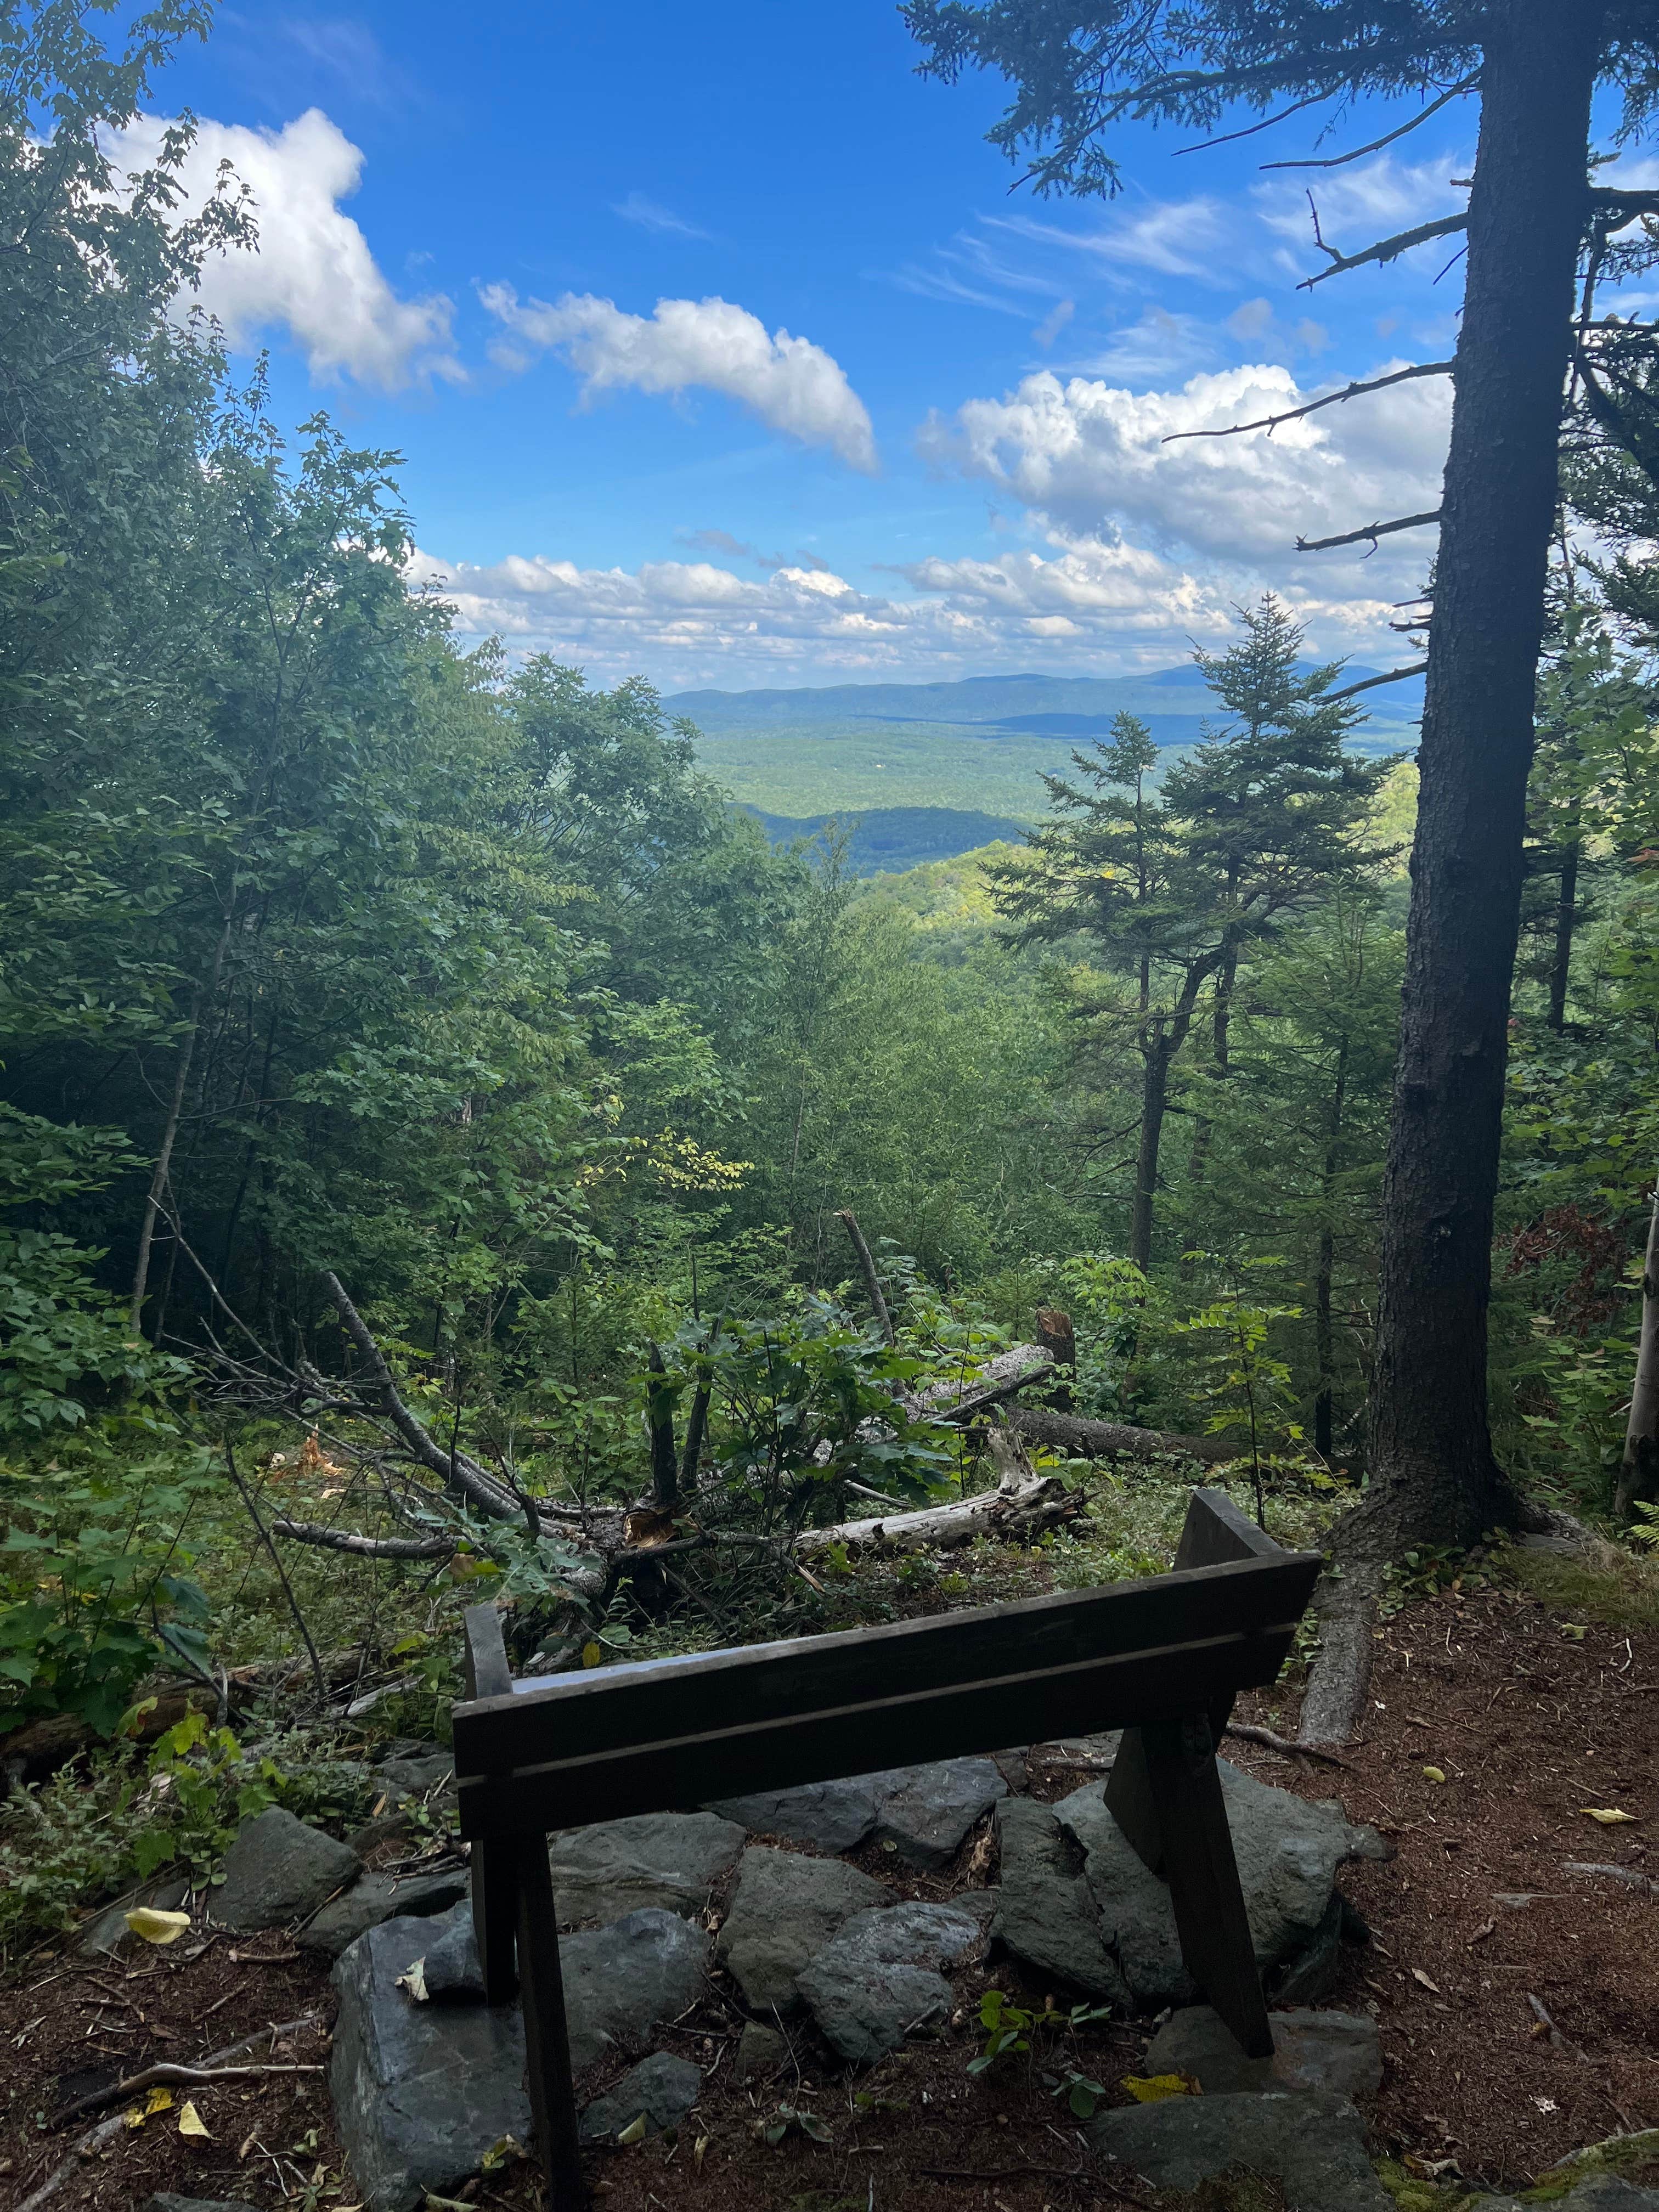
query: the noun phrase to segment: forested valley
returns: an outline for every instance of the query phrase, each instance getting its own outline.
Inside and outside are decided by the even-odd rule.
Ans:
[[[495,1601],[515,1671],[534,1677],[897,1620],[1164,1571],[1199,1479],[1292,1549],[1340,1547],[1399,1423],[1372,1396],[1389,1215],[1384,1173],[1418,1079],[1396,1066],[1413,919],[1416,760],[1366,749],[1367,698],[1272,595],[1239,605],[1231,644],[1195,656],[1218,707],[1200,744],[1163,754],[1132,714],[1051,775],[1031,836],[898,874],[854,875],[845,823],[782,847],[731,801],[643,677],[608,688],[555,659],[458,639],[449,600],[411,582],[398,453],[362,449],[327,412],[289,423],[185,299],[205,255],[253,248],[258,216],[234,177],[188,222],[173,212],[182,137],[120,192],[101,149],[196,12],[165,4],[124,49],[79,8],[0,6],[0,1953],[29,1972],[97,1906],[174,1876],[210,1902],[239,1824],[273,1805],[338,1832],[384,1810],[368,1763],[402,1741],[445,1743],[467,1607]],[[1474,1153],[1440,1160],[1452,1219],[1494,1218],[1467,1297],[1487,1334],[1446,1350],[1482,1362],[1495,1487],[1454,1466],[1348,1559],[1367,1643],[1413,1606],[1552,1604],[1606,1655],[1659,1614],[1659,355],[1649,326],[1613,324],[1571,376],[1559,423],[1494,1200]],[[1328,1795],[1330,1772],[1293,1759],[1294,1693],[1281,1684],[1255,1716],[1297,1785]],[[1588,249],[1639,271],[1659,258],[1656,218],[1643,208]],[[969,58],[961,10],[912,9],[946,74]],[[900,1516],[967,1514],[940,1549]],[[1395,1244],[1393,1310],[1417,1297]]]

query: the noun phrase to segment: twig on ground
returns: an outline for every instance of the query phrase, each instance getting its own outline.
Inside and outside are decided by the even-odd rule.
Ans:
[[[97,2124],[76,2141],[63,2160],[48,2174],[26,2200],[15,2208],[15,2212],[40,2212],[72,2177],[84,2172],[84,2162],[106,2142],[113,2140],[126,2125],[125,2114],[119,2112]],[[277,2039],[322,2026],[323,2014],[314,2011],[286,2022],[271,2024],[202,2060],[203,2070],[231,2063],[269,2039],[273,2046]]]
[[[202,2087],[222,2081],[246,2081],[271,2075],[320,2073],[326,2069],[319,2063],[289,2063],[246,2066],[192,2066],[164,2062],[151,2065],[118,2083],[91,2093],[64,2110],[54,2124],[58,2125],[153,2087]]]
[[[1311,1760],[1352,1771],[1352,1762],[1326,1750],[1288,1739],[1262,1726],[1249,1723],[1228,1723],[1223,1735],[1258,1745],[1284,1757]]]
[[[1529,1991],[1527,2001],[1537,2021],[1546,2031],[1552,2047],[1568,2053],[1585,2065],[1591,2063],[1584,2052],[1562,2033],[1540,2000]]]

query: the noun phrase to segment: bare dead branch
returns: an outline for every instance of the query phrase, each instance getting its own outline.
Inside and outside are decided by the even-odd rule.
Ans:
[[[836,1216],[845,1226],[854,1251],[872,1310],[890,1347],[896,1346],[896,1331],[888,1309],[873,1258],[853,1210],[847,1208],[837,1210]]]
[[[247,1510],[259,1539],[270,1559],[307,1654],[319,1708],[326,1703],[328,1692],[319,1652],[276,1547],[263,1522],[253,1496],[236,1466],[230,1438],[226,1437],[222,1447],[227,1469]]]
[[[1366,678],[1340,690],[1325,695],[1329,700],[1340,700],[1352,696],[1369,690],[1422,674],[1426,671],[1428,662],[1425,660]]]
[[[417,1462],[439,1476],[447,1488],[458,1490],[491,1518],[518,1519],[525,1510],[520,1500],[468,1454],[446,1452],[403,1401],[377,1340],[332,1271],[323,1269],[322,1276],[339,1311],[342,1322],[366,1364],[385,1412]]]
[[[1296,539],[1296,550],[1302,552],[1331,549],[1368,541],[1374,544],[1380,537],[1439,523],[1443,510],[1436,510],[1386,522],[1374,523],[1354,531],[1316,540]]]
[[[1302,282],[1297,289],[1310,289],[1327,279],[1372,263],[1385,264],[1422,243],[1467,229],[1468,215],[1458,213],[1382,240],[1352,255],[1342,255],[1319,237],[1316,218],[1316,242],[1332,258],[1331,265]]]
[[[1259,1745],[1283,1757],[1314,1761],[1343,1768],[1350,1768],[1351,1762],[1315,1746],[1303,1744],[1285,1737],[1267,1728],[1255,1724],[1229,1722],[1223,1731],[1223,1735]]]
[[[1280,161],[1261,165],[1263,171],[1307,168],[1326,169],[1343,166],[1389,146],[1411,132],[1455,99],[1463,96],[1479,85],[1480,72],[1475,70],[1407,122],[1379,138],[1340,156]]]
[[[284,1517],[272,1520],[271,1533],[295,1541],[366,1558],[407,1559],[437,1559],[452,1555],[457,1547],[453,1539],[442,1536],[429,1538],[373,1537],[309,1522],[296,1521]]]
[[[1277,113],[1241,129],[1173,150],[1178,155],[1204,150],[1257,135],[1309,107],[1320,104],[1330,95],[1322,91],[1294,102]],[[1280,164],[1269,164],[1263,167],[1291,166]]]
[[[1325,407],[1408,380],[1454,373],[1455,363],[1449,360],[1412,366],[1375,380],[1352,382],[1346,386],[1298,408],[1264,418],[1218,429],[1201,429],[1167,434],[1160,442],[1167,443],[1187,438],[1225,436],[1262,429],[1271,432],[1281,423],[1299,419]]]

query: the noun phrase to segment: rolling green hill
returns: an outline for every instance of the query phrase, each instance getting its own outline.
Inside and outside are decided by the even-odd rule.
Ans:
[[[699,758],[741,804],[783,824],[774,835],[797,835],[829,816],[866,816],[884,846],[879,866],[897,869],[963,850],[1037,818],[1046,809],[1042,772],[1066,772],[1072,749],[1104,736],[1117,712],[1139,714],[1161,747],[1175,751],[1197,743],[1218,708],[1196,669],[1188,665],[1132,678],[1102,679],[1017,675],[927,684],[871,684],[803,690],[682,692],[664,703],[699,728]],[[1421,679],[1367,694],[1368,718],[1355,740],[1368,750],[1414,750]],[[900,817],[923,813],[933,818],[901,827]],[[1372,672],[1352,667],[1354,681]]]

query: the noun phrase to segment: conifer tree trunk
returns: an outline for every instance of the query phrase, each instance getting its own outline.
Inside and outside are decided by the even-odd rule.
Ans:
[[[1334,1225],[1334,1193],[1345,1109],[1349,1042],[1345,1035],[1340,1046],[1327,1130],[1327,1142],[1322,1176],[1322,1218],[1318,1241],[1316,1278],[1316,1382],[1314,1443],[1318,1455],[1328,1461],[1333,1450],[1334,1377],[1333,1304],[1335,1241]]]
[[[1510,985],[1517,938],[1526,802],[1547,552],[1556,503],[1558,434],[1568,351],[1577,253],[1586,213],[1589,106],[1600,9],[1580,0],[1509,0],[1486,32],[1478,161],[1469,208],[1468,270],[1429,653],[1402,1024],[1383,1200],[1382,1278],[1371,1406],[1371,1495],[1352,1541],[1373,1552],[1406,1538],[1460,1542],[1516,1516],[1517,1501],[1492,1450],[1486,1408],[1487,1312]]]
[[[1150,1268],[1162,1126],[1166,1109],[1170,1064],[1175,1049],[1161,1020],[1155,1024],[1152,1035],[1143,1045],[1143,1095],[1129,1243],[1129,1257],[1144,1273]]]
[[[1659,1185],[1656,1182],[1651,1206],[1642,1284],[1642,1304],[1638,1361],[1627,1422],[1626,1437],[1614,1498],[1614,1512],[1620,1520],[1632,1518],[1634,1504],[1659,1498]]]
[[[1575,819],[1572,839],[1562,850],[1553,950],[1550,978],[1549,1027],[1559,1034],[1564,1030],[1571,976],[1571,957],[1575,929],[1579,860],[1579,848]]]

